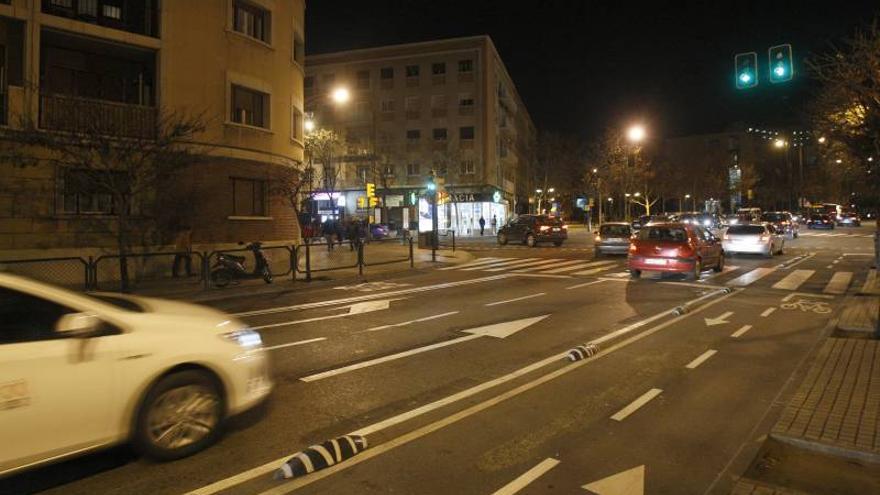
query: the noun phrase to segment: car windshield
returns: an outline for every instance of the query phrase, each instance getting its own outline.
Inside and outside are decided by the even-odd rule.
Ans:
[[[820,220],[824,220],[827,218],[823,215],[813,215],[812,217],[811,215],[811,220],[817,220],[822,221]]]
[[[742,225],[740,226],[732,226],[728,229],[727,233],[730,235],[761,235],[765,233],[765,227],[758,225]]]
[[[610,237],[627,237],[631,234],[631,229],[627,226],[621,225],[603,225],[600,229],[600,235]]]
[[[685,242],[687,239],[687,234],[684,228],[680,227],[657,226],[654,226],[641,230],[639,235],[639,239],[644,240],[678,242]]]
[[[767,213],[762,216],[762,220],[770,222],[778,222],[787,220],[786,214],[782,213]]]

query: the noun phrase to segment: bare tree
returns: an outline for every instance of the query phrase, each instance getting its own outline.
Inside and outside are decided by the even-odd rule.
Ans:
[[[344,139],[335,131],[326,129],[318,129],[305,136],[305,152],[307,161],[303,177],[305,181],[306,194],[311,200],[317,192],[327,192],[333,199],[333,194],[336,190],[341,173],[341,168],[336,162],[343,156],[346,147]],[[336,203],[333,201],[333,210],[336,211]]]
[[[108,116],[101,108],[93,105],[79,105],[68,113],[56,115],[51,127],[62,131],[48,131],[40,129],[30,118],[20,118],[18,129],[7,131],[8,149],[1,152],[14,166],[27,167],[44,160],[55,164],[65,173],[65,185],[74,190],[87,190],[108,197],[116,220],[116,238],[120,261],[120,276],[123,290],[127,289],[129,280],[125,256],[131,253],[133,226],[131,222],[133,213],[142,208],[155,193],[160,183],[172,174],[203,159],[209,152],[209,146],[193,144],[193,138],[204,131],[206,124],[202,115],[187,115],[176,112],[158,111],[154,120],[148,119],[128,125]],[[22,145],[31,149],[22,151]],[[34,150],[44,150],[35,155]]]

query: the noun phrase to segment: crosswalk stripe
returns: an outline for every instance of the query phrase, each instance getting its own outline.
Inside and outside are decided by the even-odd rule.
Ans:
[[[775,289],[792,290],[796,290],[814,274],[816,270],[795,270],[784,278],[772,286]]]
[[[602,261],[600,262],[588,262],[570,266],[541,271],[540,273],[549,274],[562,273],[570,271],[578,270],[591,267],[595,267],[607,265],[614,265],[618,263],[614,261]]]
[[[458,269],[475,266],[499,262],[501,261],[515,259],[508,257],[487,257],[485,258],[479,258],[476,260],[460,265],[457,265],[441,268],[437,270],[451,270]]]
[[[512,261],[504,261],[496,263],[492,263],[485,265],[474,267],[462,269],[462,271],[466,271],[483,270],[487,268],[495,268],[499,267],[504,266],[516,265],[533,261],[540,259],[541,258],[518,258]]]
[[[589,275],[593,275],[605,271],[618,267],[615,264],[610,266],[600,267],[582,271],[572,273],[571,275],[584,276]]]
[[[826,286],[823,292],[827,294],[844,294],[846,291],[853,277],[853,272],[836,272]]]
[[[512,271],[515,273],[522,273],[539,270],[546,269],[546,267],[536,266],[538,267],[532,267],[514,270]],[[559,263],[553,266],[559,267],[575,264],[583,263],[583,260],[570,260],[568,261],[564,261]]]
[[[747,273],[728,282],[728,285],[739,286],[746,286],[768,275],[773,272],[776,268],[768,268],[758,268]]]
[[[543,260],[519,264],[514,266],[517,268],[546,265],[552,263],[556,263],[560,261],[559,259],[541,259]],[[494,272],[506,270],[510,269],[510,266],[505,266],[504,267],[500,267],[490,268],[483,271]]]

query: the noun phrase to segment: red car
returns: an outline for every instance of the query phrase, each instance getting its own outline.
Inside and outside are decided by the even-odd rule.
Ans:
[[[641,271],[650,271],[682,273],[693,279],[698,279],[705,268],[710,267],[717,272],[721,272],[724,265],[724,254],[720,240],[700,225],[677,223],[663,223],[644,226],[630,244],[628,256],[628,268],[633,278],[641,277]]]

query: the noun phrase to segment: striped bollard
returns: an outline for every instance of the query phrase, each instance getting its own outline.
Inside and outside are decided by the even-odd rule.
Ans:
[[[303,476],[322,469],[332,466],[361,452],[367,448],[367,441],[365,437],[357,435],[348,435],[329,440],[321,444],[311,446],[304,450],[297,453],[277,470],[274,474],[274,478],[278,480]]]
[[[570,350],[567,357],[571,362],[582,360],[593,356],[599,352],[599,348],[594,344],[586,344],[575,347],[574,349]]]

